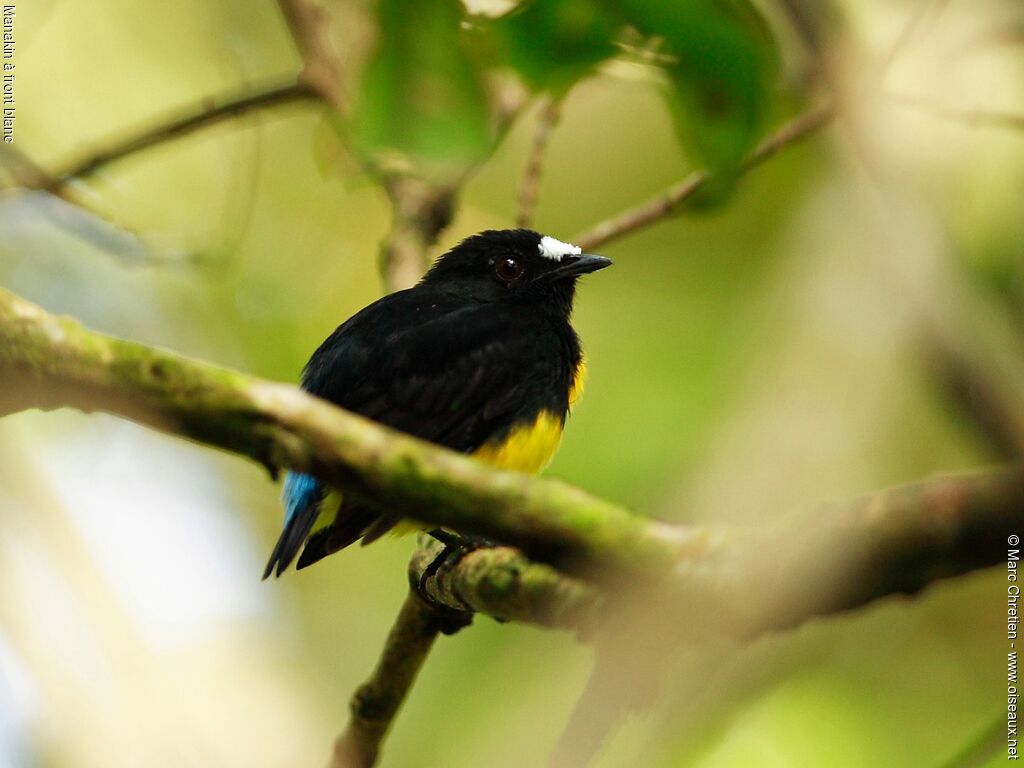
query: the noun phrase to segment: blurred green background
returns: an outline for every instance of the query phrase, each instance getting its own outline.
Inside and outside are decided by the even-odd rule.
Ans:
[[[978,333],[1024,339],[1024,130],[971,116],[972,109],[1024,113],[1024,19],[1019,2],[850,1],[836,5],[828,72],[844,95],[842,122],[757,169],[723,202],[665,221],[603,249],[616,266],[583,282],[575,316],[589,362],[589,384],[549,473],[643,512],[674,520],[758,525],[879,487],[999,460],[1004,454],[938,376],[922,339],[942,327],[973,349]],[[258,579],[281,522],[277,487],[253,464],[105,417],[62,412],[21,414],[0,420],[0,766],[320,765],[346,717],[347,698],[368,673],[402,598],[411,539],[386,539],[273,582]],[[363,175],[318,109],[298,105],[247,115],[135,156],[74,187],[93,213],[40,193],[6,192],[0,200],[0,283],[52,311],[74,315],[90,327],[280,380],[294,381],[306,357],[337,324],[381,293],[375,258],[391,214],[383,191]],[[1005,710],[1004,575],[990,571],[741,647],[691,650],[651,712],[628,721],[600,756],[599,766],[946,766],[992,732],[991,766],[1004,760],[998,727]],[[274,2],[78,3],[37,0],[17,3],[17,149],[47,169],[204,95],[296,71],[297,57]],[[586,682],[592,651],[567,635],[479,618],[473,628],[438,642],[384,749],[385,766],[541,766]],[[562,239],[657,192],[702,164],[692,147],[684,150],[660,75],[639,63],[608,62],[571,89],[547,154],[535,227]],[[439,250],[478,230],[510,226],[537,107],[528,109],[467,185]],[[811,66],[795,32],[767,7],[783,58],[770,125],[794,111]],[[331,5],[339,51],[365,47],[367,7]],[[886,56],[914,18],[922,19],[889,66]]]

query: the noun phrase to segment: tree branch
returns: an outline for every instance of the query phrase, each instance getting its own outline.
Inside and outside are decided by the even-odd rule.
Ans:
[[[290,81],[255,90],[249,88],[215,97],[207,97],[195,108],[180,109],[144,127],[119,138],[109,140],[98,148],[92,149],[80,158],[69,162],[56,172],[23,174],[17,180],[20,186],[48,191],[59,195],[70,180],[89,176],[104,166],[123,159],[159,144],[191,134],[201,129],[256,110],[315,99],[317,94],[304,84]]]
[[[582,573],[592,569],[610,579],[614,570],[664,570],[682,552],[703,546],[703,534],[691,535],[675,527],[649,520],[560,482],[491,469],[467,457],[399,433],[342,410],[295,387],[262,380],[86,330],[73,319],[56,317],[0,288],[0,413],[31,408],[74,407],[84,411],[103,410],[160,430],[251,457],[273,470],[283,466],[309,473],[372,503],[412,514],[421,521],[514,544],[540,559],[562,563]]]
[[[613,610],[602,612],[602,628],[595,637],[596,663],[592,676],[549,763],[550,767],[585,766],[626,715],[664,693],[665,676],[682,654],[702,645],[752,641],[768,633],[795,628],[814,618],[847,612],[892,595],[916,593],[936,581],[1001,564],[1005,570],[1008,549],[1020,549],[1018,537],[1024,525],[1024,469],[1017,467],[941,477],[865,496],[852,502],[830,505],[809,516],[782,521],[762,531],[734,532],[702,556],[681,559],[672,580],[656,591],[630,584],[614,593]]]
[[[545,152],[553,130],[560,117],[561,111],[561,100],[549,95],[544,102],[538,115],[523,177],[519,189],[518,196],[519,210],[516,221],[517,227],[529,227],[532,220],[538,197]]]
[[[331,45],[327,32],[328,19],[322,8],[307,0],[279,0],[278,4],[294,43],[303,61],[303,67],[299,80],[310,87],[327,104],[337,109],[342,105],[344,95],[342,85],[341,67]]]
[[[937,118],[961,124],[970,127],[982,127],[997,128],[1015,131],[1024,131],[1024,113],[1004,111],[992,109],[960,107],[943,104],[923,97],[902,93],[894,93],[890,95],[900,104]]]
[[[957,576],[1005,561],[1007,537],[1024,529],[1024,469],[1012,467],[948,475],[869,494],[848,502],[829,505],[804,518],[761,530],[714,529],[703,552],[693,552],[676,561],[671,579],[660,584],[672,608],[662,603],[656,615],[662,620],[685,617],[685,629],[673,635],[673,642],[684,644],[719,637],[750,638],[769,631],[792,628],[815,617],[853,610],[890,595],[915,593],[938,580]],[[451,610],[473,610],[501,620],[521,621],[551,628],[592,629],[596,615],[607,607],[593,587],[528,559],[516,549],[501,546],[474,550],[426,581],[427,596]],[[417,580],[442,549],[439,543],[423,539],[410,564],[411,579]],[[757,557],[750,553],[771,553],[771,557]]]
[[[149,125],[123,137],[108,141],[106,145],[92,151],[53,174],[44,189],[55,194],[71,180],[91,175],[104,166],[167,141],[185,136],[207,127],[253,111],[317,98],[316,94],[306,85],[294,81],[255,90],[248,88],[216,97],[206,97],[197,108],[179,110]]]
[[[440,606],[451,611],[470,611],[484,614],[501,621],[519,621],[553,629],[572,629],[587,632],[592,626],[602,600],[595,588],[579,580],[564,575],[548,565],[532,562],[519,550],[504,546],[485,547],[469,551],[450,566],[443,566],[429,578],[423,579],[428,567],[443,553],[444,545],[427,535],[421,533],[419,545],[410,562],[409,573],[411,585],[422,584],[426,596]]]
[[[440,234],[449,225],[452,215],[455,190],[452,186],[434,184],[410,175],[386,176],[380,178],[390,198],[392,210],[391,229],[381,246],[379,266],[385,289],[389,292],[411,287],[419,281],[428,265],[429,252]]]
[[[639,230],[670,215],[702,188],[712,176],[706,169],[694,172],[653,199],[609,218],[574,236],[571,241],[585,250],[591,250]],[[739,176],[744,175],[786,148],[809,136],[830,123],[836,114],[830,105],[812,109],[800,115],[763,140],[750,157],[739,169]]]
[[[946,475],[873,493],[846,503],[828,505],[796,523],[783,523],[761,533],[737,538],[700,563],[682,560],[675,576],[689,595],[707,603],[715,620],[699,627],[690,624],[687,639],[727,634],[741,639],[798,626],[813,617],[847,612],[893,594],[914,594],[938,580],[957,576],[1006,561],[1007,537],[1024,529],[1024,469],[1017,466]],[[754,553],[770,553],[769,557],[750,555]],[[751,585],[757,585],[756,594],[751,595]]]
[[[679,527],[648,520],[561,483],[495,470],[473,460],[386,429],[321,401],[293,387],[267,382],[96,333],[0,290],[0,414],[32,407],[104,410],[165,431],[251,457],[272,468],[284,466],[312,473],[362,499],[431,523],[517,545],[533,557],[612,589],[620,607],[624,598],[652,622],[679,619],[669,640],[673,647],[723,635],[745,638],[799,624],[810,617],[850,610],[886,595],[915,592],[934,581],[1004,561],[1007,535],[1024,529],[1024,472],[1017,468],[945,477],[880,493],[791,524],[752,534],[721,527]],[[442,605],[486,611],[495,616],[563,627],[585,625],[606,604],[590,586],[564,576],[504,546],[470,553],[426,583],[428,595]],[[355,719],[335,752],[370,765],[390,721],[437,632],[446,625],[443,613],[407,600],[375,675],[356,699]],[[412,573],[422,574],[430,549],[415,558]],[[625,625],[642,637],[645,622]]]
[[[383,185],[388,194],[392,209],[391,229],[382,243],[379,258],[379,268],[386,291],[391,292],[412,286],[418,281],[429,264],[429,254],[441,233],[450,223],[457,194],[465,182],[477,167],[476,162],[457,170],[446,180],[428,180],[409,172],[387,169],[367,158],[363,161],[367,172]],[[496,144],[503,138],[526,101],[526,96],[517,83],[495,77],[489,87],[489,98]]]
[[[442,626],[437,612],[410,591],[385,642],[381,657],[369,680],[356,691],[350,702],[350,720],[345,730],[335,743],[330,768],[369,768],[376,763],[382,743],[398,710],[406,697]]]
[[[420,534],[419,545],[409,564],[410,591],[393,626],[371,678],[359,688],[350,701],[350,721],[335,744],[330,768],[370,768],[376,764],[384,739],[438,634],[454,632],[471,623],[474,611],[487,614],[501,621],[518,620],[553,628],[584,630],[591,626],[600,598],[594,589],[545,565],[529,562],[521,552],[509,547],[488,547],[469,552],[450,568],[442,568],[434,575],[424,579],[425,570],[443,553],[443,544],[426,534]],[[421,584],[430,603],[425,602],[415,591]]]
[[[695,578],[685,570],[730,550],[736,534],[725,528],[674,526],[645,518],[558,481],[496,470],[464,456],[399,433],[342,410],[291,386],[269,382],[86,330],[74,320],[52,315],[0,288],[0,414],[24,409],[69,406],[86,411],[103,410],[167,432],[251,457],[270,468],[286,467],[311,473],[370,503],[412,514],[425,523],[488,537],[521,548],[535,558],[607,583],[615,583],[623,572],[684,576],[688,584]],[[1017,470],[959,477],[891,492],[889,502],[913,515],[890,532],[903,538],[936,531],[928,511],[939,508],[946,533],[957,534],[956,524],[984,525],[990,534],[1001,526],[1024,522],[1021,475]],[[869,542],[887,530],[871,531],[870,522],[884,510],[877,500],[857,506],[865,514],[842,531],[842,551],[870,552]],[[942,557],[968,555],[969,550],[942,549]],[[784,549],[781,541],[772,559],[776,570]],[[821,525],[831,524],[832,515],[823,515]]]

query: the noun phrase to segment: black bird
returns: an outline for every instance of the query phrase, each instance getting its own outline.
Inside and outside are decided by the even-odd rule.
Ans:
[[[579,339],[569,323],[577,277],[609,266],[611,261],[531,230],[489,230],[466,239],[438,259],[417,286],[381,298],[343,323],[318,348],[303,370],[302,387],[314,395],[393,428],[477,458],[498,467],[532,473],[544,468],[556,451],[570,406],[582,391],[584,367]],[[365,545],[399,524],[402,517],[348,501],[308,474],[288,473],[283,492],[285,524],[263,575],[281,574],[303,548],[296,567],[301,569],[361,539]]]

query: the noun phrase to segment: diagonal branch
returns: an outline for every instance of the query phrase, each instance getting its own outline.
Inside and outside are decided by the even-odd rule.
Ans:
[[[748,643],[767,634],[795,628],[817,617],[834,616],[891,596],[916,593],[939,580],[1002,564],[1005,570],[1008,553],[1020,552],[1020,533],[1024,524],[1024,470],[1019,467],[950,475],[871,494],[851,502],[830,505],[808,516],[782,521],[765,530],[737,532],[728,543],[698,556],[680,559],[674,580],[658,591],[628,586],[616,596],[615,611],[603,615],[594,671],[548,765],[560,768],[586,765],[629,711],[663,692],[665,673],[682,654],[697,647],[728,642]]]
[[[937,102],[924,97],[898,92],[889,94],[900,104],[937,118],[971,127],[981,127],[998,128],[1016,131],[1024,131],[1024,113],[985,108],[958,107]]]
[[[67,406],[86,411],[103,410],[163,431],[251,457],[272,469],[286,467],[314,474],[357,497],[395,511],[414,511],[418,520],[515,545],[537,559],[606,584],[619,582],[623,573],[684,576],[688,585],[712,572],[686,573],[686,566],[733,551],[736,533],[726,528],[674,526],[644,518],[561,482],[496,470],[467,457],[399,433],[342,410],[291,386],[269,382],[86,330],[74,320],[50,314],[0,288],[0,413]],[[934,507],[947,516],[934,522],[922,518],[894,531],[902,538],[917,530],[955,533],[958,520],[986,521],[989,532],[1002,523],[1024,522],[1021,474],[1007,472],[983,474],[978,482],[954,478],[945,483],[893,491],[890,501],[921,514]],[[822,536],[835,534],[845,551],[867,552],[875,534],[870,525],[881,509],[876,502],[863,503],[856,527],[822,530]],[[773,550],[772,567],[777,569],[788,551],[784,531]],[[935,540],[943,557],[950,555],[947,540]],[[1020,506],[1006,511],[1006,498]],[[834,516],[822,515],[823,526]]]
[[[675,607],[659,611],[659,619],[685,618],[686,629],[673,634],[673,641],[681,645],[724,636],[749,639],[767,632],[793,628],[815,617],[850,611],[895,594],[913,594],[941,579],[955,577],[1005,561],[1008,537],[1024,529],[1024,471],[1019,466],[941,476],[869,494],[848,502],[832,504],[798,520],[752,532],[721,528],[703,551],[680,558],[674,569],[675,578],[662,585]],[[470,609],[499,619],[521,621],[551,628],[592,629],[596,615],[607,607],[593,587],[528,559],[512,547],[476,549],[426,581],[427,596],[453,611]],[[422,540],[409,568],[415,580],[440,551],[440,544]],[[771,558],[751,557],[751,553],[772,552]],[[756,597],[749,595],[752,583],[757,585]]]
[[[0,149],[0,164],[6,168],[8,176],[13,182],[13,186],[29,189],[44,189],[51,181],[49,175],[30,157],[12,144],[4,144]]]
[[[322,8],[309,0],[278,0],[278,5],[293,41],[303,60],[303,67],[299,80],[306,84],[326,103],[336,108],[340,106],[343,100],[341,67],[329,41],[327,15]]]
[[[466,611],[485,613],[501,621],[518,620],[553,629],[574,629],[582,636],[603,641],[609,632],[627,635],[623,658],[613,657],[611,664],[636,682],[664,670],[669,659],[697,643],[729,638],[749,641],[767,633],[793,628],[814,618],[850,611],[895,594],[913,594],[937,581],[1004,562],[1007,550],[1016,548],[1013,536],[1024,527],[1024,471],[1018,468],[949,475],[867,495],[768,530],[722,535],[703,554],[681,560],[676,567],[677,578],[654,591],[623,583],[609,596],[544,564],[533,563],[515,549],[499,546],[473,550],[423,581],[425,594],[439,610],[471,617]],[[417,617],[439,615],[411,596],[419,606],[411,616],[408,600],[372,677],[353,701],[354,717],[336,755],[335,768],[373,766],[373,760],[359,761],[359,756],[376,756],[388,728],[409,688],[408,658],[422,664],[423,626],[436,635],[439,625]],[[595,695],[585,697],[560,747],[572,755],[602,716],[590,710],[591,699],[619,698],[625,691],[604,691],[599,681]],[[410,582],[416,585],[443,548],[440,543],[423,534],[410,565]],[[373,727],[362,726],[360,711],[374,713]],[[578,764],[561,755],[551,765]],[[379,679],[405,681],[407,685],[381,684]],[[772,553],[768,558],[750,553]]]
[[[585,250],[591,250],[644,228],[668,216],[678,210],[683,203],[695,195],[711,179],[711,173],[705,169],[692,173],[651,200],[609,218],[574,236],[571,241]],[[795,118],[774,133],[765,138],[738,171],[740,177],[759,166],[782,150],[813,134],[830,123],[836,114],[830,105],[812,109]]]
[[[264,381],[91,332],[0,289],[0,412],[65,406],[110,412],[164,431],[256,459],[272,469],[283,466],[312,473],[366,501],[402,512],[415,512],[416,519],[514,544],[536,559],[585,578],[633,604],[637,620],[627,631],[643,637],[649,623],[684,617],[668,640],[672,648],[724,635],[743,638],[798,625],[810,617],[850,610],[886,595],[914,592],[937,580],[1004,561],[1008,536],[1024,530],[1024,471],[999,469],[947,477],[888,491],[819,513],[811,519],[751,534],[722,527],[680,527],[647,520],[562,483],[497,471],[457,454],[390,431],[287,386]],[[438,603],[487,610],[497,617],[534,621],[549,626],[586,626],[595,610],[606,611],[593,588],[500,546],[470,554],[426,585],[428,595]],[[371,765],[386,730],[438,631],[446,630],[443,612],[409,598],[370,684],[355,700],[354,718],[335,755],[354,749],[362,761],[338,765]]]
[[[382,743],[394,718],[412,686],[437,636],[444,628],[437,612],[410,591],[385,642],[381,657],[369,680],[356,691],[350,702],[350,720],[345,730],[335,742],[330,768],[369,768],[376,763]]]
[[[313,474],[359,498],[399,511],[415,511],[416,519],[514,544],[542,560],[561,562],[582,573],[594,567],[610,579],[615,570],[663,570],[684,550],[702,548],[704,534],[693,536],[666,524],[651,521],[561,482],[490,469],[477,461],[380,426],[290,386],[266,381],[86,330],[71,318],[59,318],[0,288],[0,414],[31,408],[71,407],[86,411],[102,410],[166,432],[248,456],[274,470],[285,467]]]
[[[204,99],[198,107],[181,109],[121,137],[109,140],[103,145],[70,162],[54,173],[25,180],[30,188],[42,189],[57,194],[73,179],[89,176],[104,166],[165,142],[189,135],[199,130],[250,112],[286,104],[312,100],[316,98],[315,92],[302,83],[293,80],[254,90],[250,88]]]
[[[543,170],[545,152],[553,130],[560,118],[562,101],[549,95],[544,102],[539,113],[527,160],[525,171],[518,192],[519,211],[516,220],[517,227],[528,227],[531,223],[538,198],[541,177]]]

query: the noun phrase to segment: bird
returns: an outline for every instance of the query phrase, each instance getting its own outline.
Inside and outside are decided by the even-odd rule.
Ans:
[[[466,238],[438,258],[416,286],[377,299],[343,323],[317,348],[302,371],[300,387],[312,394],[391,428],[462,453],[499,468],[535,474],[546,466],[557,450],[570,409],[582,392],[585,369],[580,341],[570,322],[578,277],[610,266],[612,260],[529,229],[487,230]],[[286,476],[282,493],[285,523],[262,576],[281,575],[297,557],[296,569],[302,569],[360,540],[367,545],[403,522],[402,516],[347,499],[312,475],[293,471]]]

